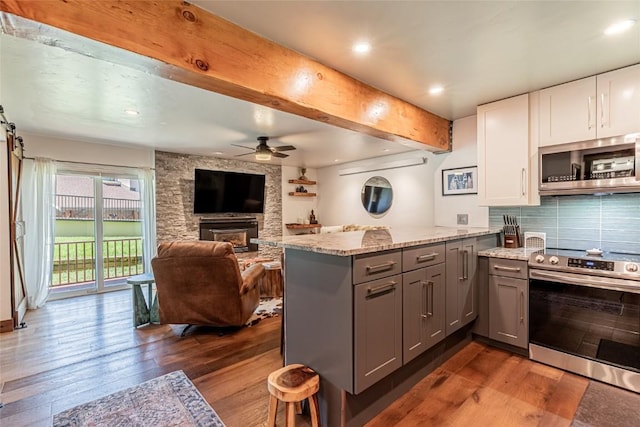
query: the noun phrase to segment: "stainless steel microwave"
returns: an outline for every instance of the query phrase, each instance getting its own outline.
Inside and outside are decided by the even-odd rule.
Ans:
[[[589,194],[599,193],[640,192],[640,133],[608,138],[584,141],[539,148],[539,191],[541,196],[548,195]]]

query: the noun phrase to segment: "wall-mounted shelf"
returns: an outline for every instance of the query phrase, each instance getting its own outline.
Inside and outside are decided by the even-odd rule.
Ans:
[[[317,182],[316,181],[306,180],[295,179],[291,179],[287,182],[294,184],[312,185],[316,185]]]
[[[291,196],[306,197],[315,197],[316,195],[316,193],[312,193],[306,192],[308,193],[302,192],[291,192],[287,193]]]
[[[304,224],[293,223],[289,224],[285,224],[286,228],[289,229],[309,229],[320,228],[322,224]]]

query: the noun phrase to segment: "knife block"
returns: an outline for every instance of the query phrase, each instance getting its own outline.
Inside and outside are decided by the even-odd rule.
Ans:
[[[522,247],[522,240],[520,234],[520,230],[519,226],[515,226],[515,233],[504,231],[504,248],[518,248]]]

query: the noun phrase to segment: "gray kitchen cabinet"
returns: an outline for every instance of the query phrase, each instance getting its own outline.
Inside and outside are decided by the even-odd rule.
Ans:
[[[440,341],[445,338],[445,264],[441,263],[409,272],[403,273],[403,364],[407,363]]]
[[[363,253],[340,255],[285,247],[285,277],[284,356],[286,364],[301,363],[311,367],[320,374],[322,382],[319,393],[322,425],[362,426],[384,407],[421,380],[440,363],[453,355],[456,348],[467,340],[468,334],[454,334],[450,336],[442,333],[443,326],[434,321],[434,327],[420,331],[438,341],[443,334],[445,338],[433,345],[424,338],[426,351],[416,356],[408,363],[403,363],[404,351],[403,346],[404,274],[422,270],[421,278],[433,281],[433,307],[426,305],[427,310],[433,309],[433,318],[446,318],[446,279],[441,287],[444,265],[446,270],[446,242],[439,230],[434,230],[434,239],[440,241],[388,250],[373,250]],[[493,248],[499,243],[495,232],[470,238],[467,242],[475,241],[478,251]],[[460,245],[462,230],[454,230],[447,239],[456,239]]]
[[[359,284],[354,287],[354,336],[355,394],[359,393],[402,366],[402,274]]]
[[[522,348],[528,348],[528,296],[527,261],[491,259],[489,265],[489,338]]]
[[[465,325],[473,321],[477,316],[476,274],[477,268],[477,242],[475,238],[469,238],[446,242],[446,289],[445,293],[446,305],[445,309],[446,321],[446,335],[450,335]]]

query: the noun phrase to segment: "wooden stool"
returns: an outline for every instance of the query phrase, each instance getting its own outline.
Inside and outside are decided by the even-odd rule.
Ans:
[[[295,405],[308,397],[310,407],[312,427],[316,427],[320,426],[317,396],[319,388],[319,375],[311,369],[301,364],[291,364],[272,372],[268,377],[268,388],[270,396],[267,427],[275,427],[278,401],[286,402],[286,426],[291,427],[295,425]]]
[[[281,270],[281,262],[265,262],[261,264],[265,267],[265,276],[261,279],[260,294],[261,296],[270,297],[281,297],[283,293],[283,280]]]

